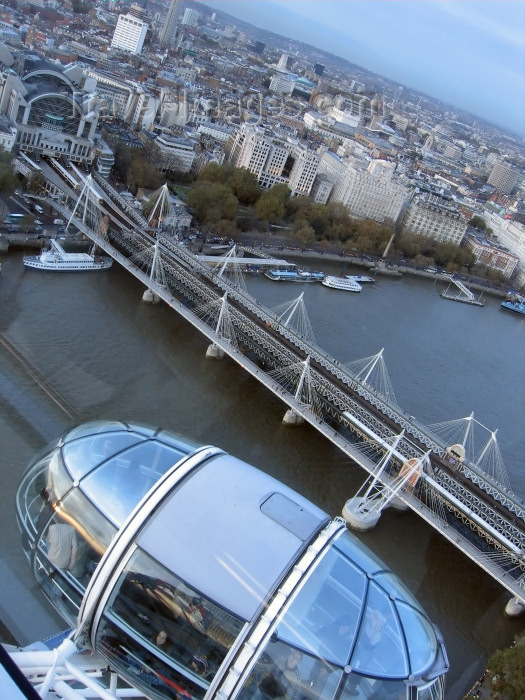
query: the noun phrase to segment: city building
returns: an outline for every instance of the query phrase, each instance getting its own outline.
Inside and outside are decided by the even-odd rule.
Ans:
[[[468,227],[468,220],[459,210],[451,198],[432,192],[416,192],[407,206],[402,219],[402,230],[409,233],[428,237],[440,242],[448,242],[460,245]]]
[[[23,547],[39,586],[69,626],[73,626],[72,642],[98,652],[127,682],[150,698],[223,698],[227,700],[257,698],[387,698],[444,698],[444,678],[449,666],[442,636],[404,584],[349,531],[343,518],[332,519],[310,501],[272,477],[215,447],[203,446],[166,430],[115,421],[93,421],[73,428],[39,452],[22,477],[15,503]]]
[[[517,256],[519,260],[519,264],[516,275],[516,285],[521,286],[525,285],[525,225],[519,222],[504,218],[496,213],[486,210],[485,215],[487,223],[492,230],[498,242],[512,253]]]
[[[119,15],[114,33],[111,42],[111,48],[114,48],[129,52],[133,54],[141,53],[148,28],[148,24],[131,14],[125,15]]]
[[[381,223],[385,222],[392,223],[396,222],[408,197],[408,190],[406,186],[394,179],[395,164],[384,160],[371,160],[365,169],[363,162],[355,161],[344,161],[330,151],[324,151],[321,156],[319,167],[319,171],[333,186],[330,196],[330,201],[341,202],[348,210],[351,216],[358,219],[371,219]]]
[[[288,62],[289,58],[287,54],[283,53],[280,58],[277,65],[277,69],[281,71],[286,71],[288,68]]]
[[[278,94],[282,94],[291,95],[295,87],[295,80],[281,74],[277,74],[272,77],[269,87],[270,91]]]
[[[226,156],[236,167],[245,167],[256,176],[261,187],[269,188],[276,184],[288,184],[292,192],[292,196],[299,195],[309,195],[318,170],[319,155],[294,139],[284,139],[276,136],[268,129],[244,123],[232,136],[228,141],[225,148]]]
[[[46,61],[36,54],[19,54],[13,65],[17,66],[19,73],[9,67],[0,74],[0,111],[4,124],[8,124],[10,133],[6,135],[6,145],[12,142],[12,128],[16,130],[15,146],[27,154],[47,155],[52,157],[64,155],[74,162],[93,162],[95,151],[95,135],[99,119],[98,100],[92,95],[84,94],[81,88],[83,67],[75,62],[64,67]]]
[[[108,117],[116,117],[134,126],[147,129],[151,127],[155,120],[159,104],[159,98],[147,91],[142,84],[134,81],[120,79],[103,70],[87,69],[84,75],[83,91],[95,93],[104,101],[101,110],[101,115]]]
[[[161,30],[159,36],[160,43],[171,45],[175,43],[178,22],[183,6],[182,0],[170,0],[170,4]]]
[[[487,182],[491,185],[501,194],[510,194],[518,182],[519,173],[514,167],[507,163],[501,161],[495,163],[488,178]]]
[[[191,27],[197,27],[200,17],[201,16],[199,12],[191,8],[186,8],[180,24]]]
[[[231,127],[210,122],[205,122],[197,127],[197,131],[198,133],[209,136],[215,140],[224,143],[226,143],[233,133],[233,128]]]
[[[161,151],[161,162],[156,165],[161,172],[177,171],[182,172],[189,172],[191,169],[196,156],[195,151],[195,144],[191,141],[166,134],[161,134],[154,141]]]
[[[508,279],[513,275],[519,263],[519,258],[500,245],[495,241],[488,239],[480,232],[469,232],[464,237],[463,241],[464,247],[472,252],[474,256],[476,264],[481,264],[502,272]]]

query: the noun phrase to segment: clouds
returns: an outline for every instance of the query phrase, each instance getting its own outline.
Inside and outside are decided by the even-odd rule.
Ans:
[[[367,69],[455,105],[521,135],[525,135],[525,3],[504,0],[257,0],[210,0],[207,4],[259,26],[329,51]]]

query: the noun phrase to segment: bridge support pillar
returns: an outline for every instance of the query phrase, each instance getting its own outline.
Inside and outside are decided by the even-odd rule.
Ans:
[[[409,507],[408,505],[399,498],[398,497],[394,497],[390,502],[389,506],[393,508],[396,510],[403,511],[407,511]]]
[[[291,409],[288,409],[285,413],[283,420],[283,424],[288,425],[301,425],[305,420]]]
[[[343,507],[342,514],[350,528],[360,531],[366,531],[372,529],[378,523],[381,513],[375,506],[374,502],[364,497],[355,497],[348,500]]]
[[[208,346],[206,353],[206,357],[214,359],[221,359],[224,357],[225,353],[223,350],[216,345],[212,344]]]
[[[161,298],[150,289],[146,289],[143,294],[142,299],[142,301],[155,304],[159,302]]]
[[[525,610],[525,603],[522,599],[515,596],[509,600],[505,608],[505,614],[509,617],[517,617],[521,615]]]

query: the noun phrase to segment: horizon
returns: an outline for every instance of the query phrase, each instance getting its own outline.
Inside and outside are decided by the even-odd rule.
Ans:
[[[520,138],[525,137],[525,4],[504,0],[322,0],[196,0],[211,11],[217,10],[260,29],[272,32],[284,38],[302,42],[407,88],[439,101]]]

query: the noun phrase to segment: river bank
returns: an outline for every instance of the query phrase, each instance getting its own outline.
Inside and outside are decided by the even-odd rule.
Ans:
[[[400,277],[404,275],[410,275],[429,279],[433,281],[441,281],[445,283],[448,281],[446,275],[427,271],[423,268],[386,262],[382,264],[362,256],[355,255],[341,254],[312,250],[304,250],[279,245],[263,244],[252,244],[246,243],[246,248],[253,251],[254,255],[261,255],[279,258],[288,257],[314,261],[326,260],[342,262],[346,265],[351,265],[367,269],[369,273],[394,277]],[[496,297],[505,298],[510,289],[467,277],[462,275],[459,279],[470,289]]]

